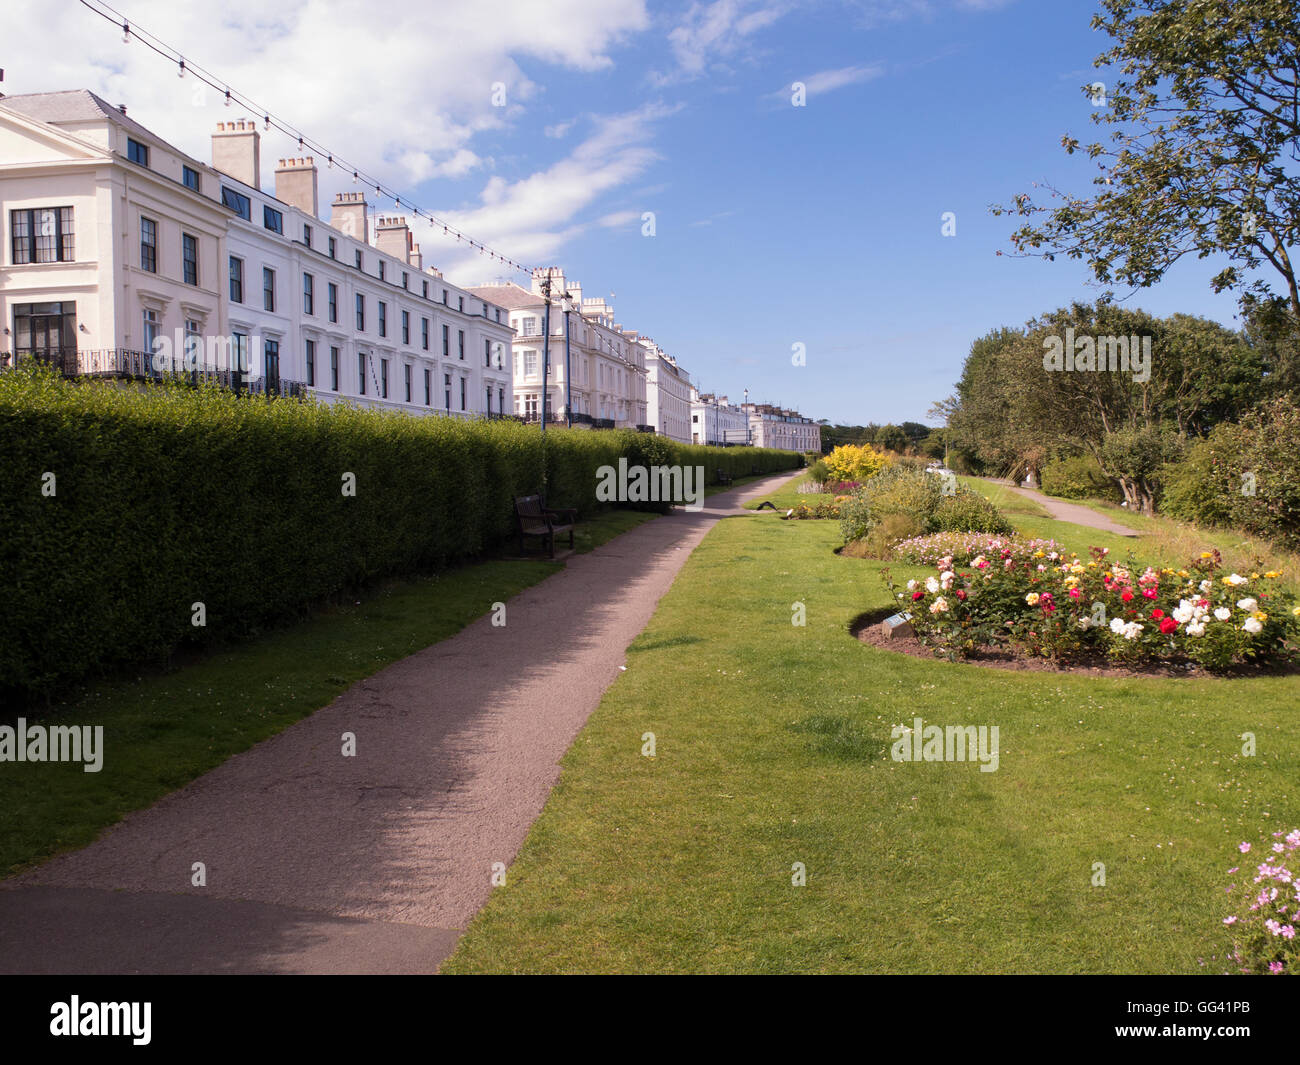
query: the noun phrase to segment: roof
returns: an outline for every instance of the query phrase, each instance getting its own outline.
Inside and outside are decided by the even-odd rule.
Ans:
[[[129,131],[156,141],[168,149],[188,158],[188,154],[175,148],[153,132],[88,90],[81,89],[46,93],[19,94],[0,98],[0,107],[36,120],[56,125],[102,120],[108,118]]]
[[[465,291],[505,309],[519,309],[542,306],[543,302],[542,297],[512,282],[506,284],[469,287]]]

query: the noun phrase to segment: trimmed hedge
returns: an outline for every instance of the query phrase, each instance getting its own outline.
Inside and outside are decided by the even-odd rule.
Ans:
[[[94,672],[163,659],[179,646],[240,636],[381,576],[423,572],[480,554],[504,542],[514,529],[513,498],[545,488],[549,503],[596,510],[596,468],[651,449],[680,464],[744,475],[795,468],[802,462],[798,454],[762,449],[688,447],[632,431],[547,430],[511,421],[465,421],[234,394],[214,387],[154,386],[144,388],[66,381],[38,370],[0,372],[0,522],[6,543],[0,558],[0,689],[15,694],[43,693]],[[194,603],[203,603],[206,625],[192,624]],[[355,495],[344,495],[345,473],[355,477]]]

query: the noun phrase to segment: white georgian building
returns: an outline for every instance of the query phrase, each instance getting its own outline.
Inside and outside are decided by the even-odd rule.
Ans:
[[[749,434],[749,421],[747,413],[739,406],[732,406],[727,397],[709,393],[700,393],[692,388],[691,399],[691,442],[696,443],[723,446],[743,445],[747,442]]]
[[[673,357],[662,351],[651,338],[640,336],[635,340],[645,351],[647,406],[649,421],[659,434],[683,443],[691,443],[691,396],[693,389],[686,371],[681,368]]]
[[[273,195],[261,190],[260,135],[253,121],[222,122],[212,137],[213,165],[189,158],[88,91],[0,97],[0,197],[7,255],[0,277],[0,302],[6,324],[0,359],[32,355],[61,362],[67,372],[146,375],[160,352],[195,355],[200,370],[225,372],[229,382],[274,391],[302,388],[329,402],[345,398],[362,405],[465,417],[506,412],[512,408],[511,377],[505,355],[512,334],[503,310],[449,283],[424,263],[403,217],[371,215],[362,192],[337,196],[328,223],[318,217],[318,170],[312,158],[280,160]]]
[[[612,309],[601,299],[583,299],[580,284],[566,281],[563,272],[554,267],[535,270],[530,291],[512,283],[487,284],[469,289],[474,296],[506,309],[514,332],[512,359],[515,414],[531,422],[541,418],[543,363],[547,356],[545,285],[550,281],[549,340],[549,371],[546,375],[546,405],[548,422],[566,422],[571,406],[574,425],[635,428],[646,426],[647,410],[644,350],[614,322]]]
[[[821,453],[821,426],[795,411],[764,404],[742,404],[748,418],[752,446],[795,451]]]

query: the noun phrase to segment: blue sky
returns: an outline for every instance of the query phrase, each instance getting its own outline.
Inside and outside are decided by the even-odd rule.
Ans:
[[[349,0],[290,0],[268,16],[261,4],[236,0],[220,9],[154,0],[117,0],[118,10],[316,139],[363,164],[421,204],[525,263],[561,265],[589,296],[614,294],[617,317],[675,355],[702,388],[778,403],[836,422],[924,420],[930,404],[951,392],[972,339],[1096,292],[1081,264],[996,257],[1014,223],[987,210],[1041,180],[1081,193],[1089,188],[1089,163],[1060,149],[1063,133],[1092,140],[1091,106],[1078,87],[1107,76],[1091,66],[1108,39],[1089,28],[1094,0],[732,0],[662,4],[628,0],[447,0],[416,12],[389,12]],[[8,93],[84,87],[130,105],[132,116],[203,159],[212,122],[232,115],[101,19],[78,5],[59,18],[69,31],[57,57],[14,55],[3,86]],[[1183,310],[1233,324],[1236,300],[1209,292],[1212,263],[1190,261],[1129,302],[1160,315]],[[416,228],[427,260],[465,284],[514,275]],[[39,0],[17,0],[0,15],[0,34],[54,17]],[[271,183],[271,161],[296,149],[270,135],[263,149],[263,185]],[[322,200],[349,181],[323,171]],[[807,106],[790,105],[794,81],[808,85]],[[956,212],[956,237],[940,236],[944,211]],[[806,345],[806,366],[790,364],[794,343]],[[645,211],[655,213],[655,236],[641,235]],[[505,86],[506,107],[490,103],[494,83]]]

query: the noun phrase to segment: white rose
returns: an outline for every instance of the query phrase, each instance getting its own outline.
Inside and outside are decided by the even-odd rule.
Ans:
[[[930,608],[931,614],[936,614],[948,611],[949,607],[945,598],[941,596],[934,601]]]
[[[1207,579],[1201,581],[1198,586],[1199,590],[1203,593],[1209,592],[1213,586],[1212,581]]]
[[[925,583],[926,590],[930,593],[933,594],[939,591],[940,587],[938,580],[933,577],[928,577]]]
[[[914,579],[912,579],[907,582],[906,587],[909,592],[914,591],[916,588],[918,582]]]
[[[1186,600],[1182,600],[1177,608],[1172,611],[1171,616],[1180,624],[1184,624],[1190,621],[1194,615],[1194,606]]]
[[[1262,624],[1256,617],[1251,617],[1246,619],[1242,626],[1243,630],[1251,634],[1258,634],[1262,629]]]
[[[1232,586],[1237,586],[1248,583],[1248,579],[1238,574],[1234,573],[1225,579],[1226,583]]]
[[[1215,609],[1214,614],[1215,618],[1221,621],[1227,621],[1231,614],[1231,611],[1225,607],[1222,607]]]
[[[1117,634],[1123,633],[1126,624],[1120,618],[1116,617],[1111,619],[1110,626],[1111,631]]]
[[[1203,635],[1205,630],[1205,624],[1202,622],[1196,622],[1187,625],[1185,631],[1189,637],[1199,637]]]
[[[942,573],[940,579],[941,585],[944,590],[950,589],[956,575],[953,571],[947,571]]]
[[[1248,597],[1237,601],[1237,607],[1242,610],[1248,613],[1252,613],[1256,611],[1258,607],[1257,599]]]
[[[1143,626],[1135,622],[1130,622],[1124,626],[1123,634],[1126,639],[1131,641],[1136,639],[1143,630]]]

